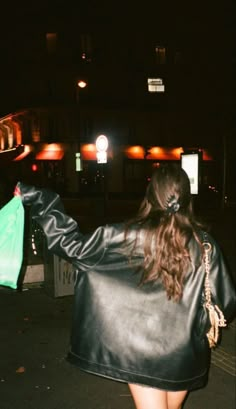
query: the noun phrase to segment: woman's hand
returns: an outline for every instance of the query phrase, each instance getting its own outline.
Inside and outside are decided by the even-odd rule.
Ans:
[[[21,193],[19,187],[16,185],[15,189],[13,194],[15,195],[13,196],[21,196]]]

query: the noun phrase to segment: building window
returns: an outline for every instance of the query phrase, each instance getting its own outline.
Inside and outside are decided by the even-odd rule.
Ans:
[[[39,121],[35,118],[33,119],[32,120],[32,129],[31,127],[32,133],[32,141],[35,142],[40,142],[40,128]]]
[[[182,56],[180,51],[176,51],[175,54],[174,59],[174,63],[177,65],[182,63]]]
[[[5,141],[4,136],[1,136],[0,139],[0,150],[4,150],[5,148]]]
[[[163,82],[163,79],[159,78],[148,78],[147,83],[148,81],[148,92],[153,93],[164,93],[165,91],[165,86]]]
[[[54,55],[57,49],[57,33],[47,33],[46,36],[46,42],[48,54],[52,55],[53,53]]]
[[[156,46],[155,49],[156,61],[157,65],[162,65],[166,63],[166,48],[162,46]]]

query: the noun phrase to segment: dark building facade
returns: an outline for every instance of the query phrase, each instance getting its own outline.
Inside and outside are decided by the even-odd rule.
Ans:
[[[234,80],[233,75],[231,28],[229,9],[223,16],[216,4],[214,11],[205,8],[205,13],[193,15],[181,13],[177,6],[172,10],[157,5],[144,13],[130,5],[127,9],[119,8],[111,10],[106,2],[102,2],[100,9],[85,7],[70,13],[64,9],[50,11],[50,19],[46,18],[47,6],[40,8],[42,20],[40,26],[35,26],[36,10],[29,15],[28,32],[19,31],[18,44],[11,53],[7,54],[2,83],[6,98],[1,104],[0,133],[0,166],[3,170],[3,151],[27,145],[27,152],[15,161],[11,160],[12,172],[29,176],[35,181],[49,184],[68,193],[74,193],[87,188],[90,179],[91,189],[99,189],[95,185],[103,176],[94,156],[91,152],[94,148],[95,139],[100,134],[105,134],[109,140],[108,168],[111,176],[109,190],[124,192],[137,185],[142,189],[153,165],[164,160],[179,160],[178,157],[165,154],[148,157],[145,153],[149,149],[157,147],[205,151],[203,183],[221,191],[223,195],[229,196],[232,189],[229,175],[232,161],[231,149],[234,138],[234,100],[232,86]],[[143,156],[127,156],[127,148],[137,146],[143,149]],[[84,166],[82,171],[76,172],[75,153],[80,153]],[[10,36],[8,46],[15,44],[17,38]],[[217,24],[220,20],[226,26],[219,29]],[[46,154],[39,153],[46,150]]]

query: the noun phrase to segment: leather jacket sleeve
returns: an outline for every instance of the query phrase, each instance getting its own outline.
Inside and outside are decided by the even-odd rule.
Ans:
[[[49,251],[65,259],[81,268],[85,268],[97,263],[102,256],[104,249],[104,227],[100,227],[89,235],[85,235],[80,232],[77,222],[65,213],[64,207],[59,195],[51,190],[43,188],[42,189],[27,185],[19,181],[17,186],[20,190],[20,194],[24,205],[30,206],[30,215],[42,228],[45,234]]]
[[[211,287],[212,299],[220,308],[224,313],[225,317],[229,322],[235,316],[236,312],[236,292],[235,285],[228,269],[221,251],[217,243],[212,239],[214,244],[212,247],[212,252],[210,264],[210,283]]]

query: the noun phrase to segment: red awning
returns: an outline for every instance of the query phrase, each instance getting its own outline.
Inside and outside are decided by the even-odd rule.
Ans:
[[[60,160],[62,159],[64,155],[64,151],[62,150],[48,150],[44,149],[36,154],[35,159],[38,160]]]

